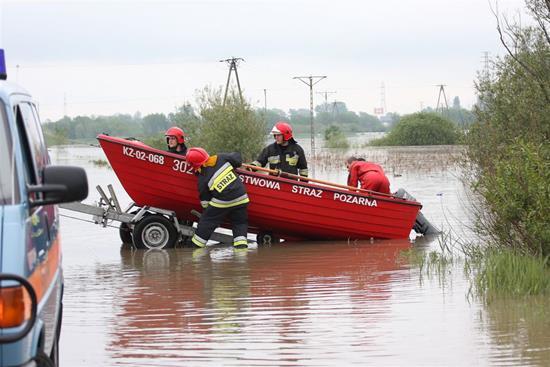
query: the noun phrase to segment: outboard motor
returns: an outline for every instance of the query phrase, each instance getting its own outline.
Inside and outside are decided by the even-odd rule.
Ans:
[[[420,210],[417,215],[415,223],[412,229],[417,233],[425,235],[439,234],[441,231],[427,220]],[[400,188],[394,195],[394,196],[408,200],[415,201],[417,200],[404,189]]]

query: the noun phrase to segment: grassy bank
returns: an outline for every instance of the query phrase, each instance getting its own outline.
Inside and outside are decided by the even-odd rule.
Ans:
[[[497,299],[518,298],[533,296],[550,296],[550,270],[548,257],[534,256],[513,249],[493,247],[479,244],[467,243],[453,237],[447,231],[438,238],[440,248],[427,251],[415,247],[402,253],[403,257],[414,267],[419,269],[421,278],[425,276],[437,277],[442,284],[450,272],[462,269],[465,276],[471,284],[470,295],[487,302]]]

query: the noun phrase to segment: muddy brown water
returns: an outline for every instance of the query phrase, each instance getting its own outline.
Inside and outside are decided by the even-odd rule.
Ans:
[[[467,296],[470,284],[458,264],[440,276],[426,276],[399,253],[412,247],[421,251],[439,249],[438,238],[416,238],[412,245],[410,240],[288,243],[266,247],[252,245],[247,251],[236,251],[227,247],[216,247],[206,250],[183,248],[160,251],[142,251],[121,247],[118,231],[62,216],[65,286],[64,316],[61,343],[62,366],[263,366],[470,365],[548,365],[550,358],[550,301],[546,298],[499,301],[486,305]],[[435,225],[469,237],[470,220],[466,210],[470,202],[459,180],[459,167],[452,162],[461,149],[450,147],[417,147],[413,148],[352,148],[350,152],[378,161],[386,166],[393,190],[403,186],[424,205],[423,212]],[[93,147],[62,147],[50,149],[54,163],[77,164],[86,168],[90,182],[90,203],[99,198],[93,187],[113,183],[123,205],[129,202],[112,170],[94,165],[91,160],[104,158],[100,149]],[[316,177],[344,183],[347,174],[341,160],[345,153],[323,152],[317,163]],[[62,210],[62,214],[87,219],[91,218]]]

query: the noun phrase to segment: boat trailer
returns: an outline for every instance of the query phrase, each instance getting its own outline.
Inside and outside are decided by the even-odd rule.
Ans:
[[[93,223],[106,227],[114,227],[111,222],[121,222],[118,226],[120,238],[124,244],[130,244],[139,249],[160,249],[176,247],[177,245],[186,246],[193,246],[190,240],[196,229],[192,221],[180,221],[174,211],[150,206],[138,206],[132,202],[123,210],[111,184],[107,185],[109,197],[99,184],[96,188],[100,196],[99,202],[94,205],[86,204],[79,202],[60,204],[60,208],[93,216]],[[434,226],[419,211],[413,229],[420,234],[427,235],[440,233],[439,229]],[[257,235],[256,243],[264,245],[280,242],[280,239],[267,232],[260,231]],[[219,232],[220,228],[212,234],[210,240],[221,244],[232,244],[233,240],[232,235]],[[395,195],[406,199],[415,200],[410,194],[403,189],[399,189]],[[193,209],[191,213],[199,219],[201,214]],[[81,218],[73,217],[61,214],[63,216],[79,220],[88,221]]]
[[[107,185],[109,197],[99,185],[95,187],[100,195],[100,199],[96,206],[79,202],[60,204],[59,208],[93,216],[93,223],[106,227],[114,227],[111,222],[120,222],[119,229],[120,238],[124,244],[132,244],[139,249],[155,249],[172,248],[179,244],[183,246],[191,244],[190,240],[196,230],[191,221],[179,221],[174,211],[148,206],[139,207],[133,202],[123,211],[112,185]],[[232,235],[214,232],[209,240],[225,244],[232,244],[233,240]],[[199,219],[201,214],[193,209],[192,213]],[[64,216],[79,220],[83,219],[60,214]]]

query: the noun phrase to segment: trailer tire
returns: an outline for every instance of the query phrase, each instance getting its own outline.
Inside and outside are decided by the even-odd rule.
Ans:
[[[256,241],[260,246],[263,245],[267,245],[276,244],[280,242],[279,238],[273,235],[273,233],[269,232],[260,231],[257,235],[257,239]]]
[[[161,215],[156,214],[154,215],[146,216],[139,221],[135,226],[133,232],[133,242],[136,247],[140,249],[157,249],[170,248],[174,247],[178,239],[177,231],[173,223],[165,217]]]
[[[123,244],[132,244],[132,232],[128,224],[126,223],[121,223],[119,227],[119,235],[121,240]]]

